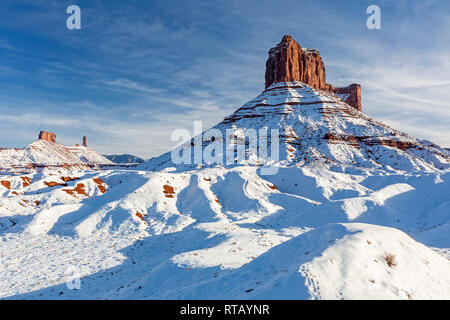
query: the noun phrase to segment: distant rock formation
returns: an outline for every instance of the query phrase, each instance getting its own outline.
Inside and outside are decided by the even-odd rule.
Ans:
[[[87,147],[87,136],[83,136],[83,140],[82,144],[83,146]]]
[[[97,169],[103,166],[115,165],[113,162],[107,159],[90,147],[80,147],[79,144],[72,146],[66,146],[60,143],[56,143],[56,134],[51,132],[39,131],[38,139],[22,149],[18,148],[0,148],[0,170],[17,170],[50,167],[70,168],[87,169],[85,168]]]
[[[121,155],[104,155],[104,157],[113,162],[117,164],[122,164],[139,163],[143,163],[144,161],[144,159],[138,157],[133,155],[127,154],[123,154]]]
[[[38,138],[40,140],[44,140],[50,142],[56,142],[56,134],[51,132],[41,131],[40,132]]]
[[[267,89],[271,84],[281,82],[287,82],[300,81],[316,89],[328,91],[338,94],[345,102],[359,110],[362,110],[361,101],[361,88],[359,84],[353,84],[347,87],[341,88],[337,88],[327,83],[326,80],[325,66],[318,50],[302,48],[290,35],[285,35],[277,46],[269,50],[269,56],[266,62],[265,85]]]

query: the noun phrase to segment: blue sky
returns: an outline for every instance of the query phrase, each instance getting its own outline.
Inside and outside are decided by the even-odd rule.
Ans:
[[[102,153],[132,153],[147,158],[170,150],[175,143],[170,141],[170,133],[177,128],[193,129],[193,120],[204,120],[204,127],[212,126],[263,90],[265,63],[268,50],[279,42],[284,34],[291,34],[303,47],[319,48],[326,67],[328,82],[338,86],[356,82],[362,84],[363,111],[395,128],[450,148],[450,1],[300,1],[247,1],[243,0],[205,1],[125,1],[103,0],[75,1],[3,0],[0,6],[0,146],[22,147],[36,139],[39,129],[56,132],[58,141],[68,145],[79,143],[83,135],[87,135],[89,144]],[[375,3],[381,7],[382,30],[366,29],[366,7]],[[66,29],[66,7],[75,3],[81,8],[82,30]]]

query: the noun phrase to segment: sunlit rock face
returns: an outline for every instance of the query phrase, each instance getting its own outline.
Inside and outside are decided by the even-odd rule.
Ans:
[[[41,131],[40,132],[38,138],[40,140],[44,140],[50,142],[56,142],[56,134],[51,132]]]
[[[326,78],[325,66],[318,50],[314,49],[303,48],[289,35],[285,35],[279,44],[269,50],[269,56],[266,62],[265,87],[266,88],[275,83],[284,82],[302,82],[315,89],[329,91],[338,94],[344,101],[358,110],[362,110],[361,99],[361,88],[359,84],[351,84],[349,87],[337,88],[327,83]]]

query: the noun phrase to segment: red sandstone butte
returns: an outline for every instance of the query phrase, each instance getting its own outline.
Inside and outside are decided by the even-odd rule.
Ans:
[[[269,50],[269,56],[266,62],[265,85],[267,89],[272,83],[298,81],[302,82],[315,89],[323,90],[335,93],[341,95],[345,95],[344,101],[355,108],[361,111],[361,88],[359,84],[353,84],[347,87],[337,88],[327,83],[326,80],[325,66],[318,50],[302,48],[290,35],[285,35],[277,46]]]
[[[56,142],[56,134],[54,133],[44,131],[40,131],[38,138],[38,139],[43,140],[50,142]]]
[[[319,53],[317,50],[305,49],[301,48],[299,44],[289,35],[285,35],[277,46],[269,50],[269,57],[266,63],[266,70],[265,77],[267,89],[272,83],[298,81],[302,82],[316,89],[322,90],[327,88],[324,65]]]

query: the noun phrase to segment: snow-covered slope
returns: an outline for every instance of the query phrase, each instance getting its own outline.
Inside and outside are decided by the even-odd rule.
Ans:
[[[150,298],[155,299],[182,298],[359,299],[450,299],[450,239],[448,235],[450,193],[450,172],[418,173],[390,173],[383,170],[364,169],[350,173],[326,170],[320,167],[282,168],[274,176],[261,176],[256,166],[240,166],[232,168],[214,167],[176,173],[152,172],[131,170],[87,171],[44,169],[40,172],[23,176],[2,176],[0,187],[0,290],[2,298],[70,298],[83,299]],[[74,275],[81,278],[81,290],[69,290],[67,284]]]
[[[127,154],[123,154],[119,155],[104,155],[104,157],[117,164],[135,164],[144,162],[144,159],[141,158],[133,155]]]
[[[112,164],[114,163],[102,155],[96,152],[93,148],[86,146],[69,146],[71,147],[66,147],[69,151],[76,155],[78,159],[79,159],[85,163],[94,164]]]
[[[138,171],[127,169],[98,171],[78,170],[71,166],[38,168],[28,173],[1,172],[0,182],[0,297],[14,299],[214,299],[450,299],[450,171],[448,150],[390,128],[349,106],[332,94],[314,90],[301,83],[281,83],[272,86],[213,128],[223,133],[228,130],[245,146],[244,129],[279,129],[280,158],[272,163],[253,155],[236,165],[177,165],[172,162],[170,153],[143,163]],[[89,161],[97,160],[87,148],[67,149],[71,161],[84,157]],[[273,164],[279,169],[270,175],[263,175],[261,165]],[[28,152],[38,162],[41,148],[40,144]],[[204,141],[205,147],[214,141]]]
[[[8,168],[16,166],[20,167],[20,166],[24,167],[30,164],[37,165],[51,166],[72,165],[99,164],[111,164],[113,163],[98,153],[93,148],[81,146],[68,147],[56,142],[51,142],[44,140],[37,140],[27,146],[23,149],[0,149],[0,168]]]
[[[421,140],[389,127],[350,106],[331,93],[313,89],[300,82],[280,82],[272,85],[256,98],[244,105],[213,128],[222,132],[223,137],[227,137],[227,129],[237,138],[237,144],[245,144],[244,130],[266,128],[270,134],[271,129],[279,130],[280,151],[277,166],[299,166],[312,163],[324,165],[328,167],[335,165],[344,165],[353,167],[395,169],[411,171],[418,170],[442,170],[450,167],[450,155],[448,151],[425,140]],[[197,166],[177,166],[172,163],[170,152],[159,157],[152,159],[140,166],[144,169],[155,170],[176,166],[178,170],[191,169]],[[266,161],[256,155],[248,156],[247,160],[240,162],[249,165],[263,165]],[[192,145],[192,158],[194,153],[194,139],[187,143]],[[207,140],[202,142],[204,148],[212,142]],[[271,141],[269,136],[268,148],[270,151]],[[224,155],[225,148],[230,146],[224,143]]]

